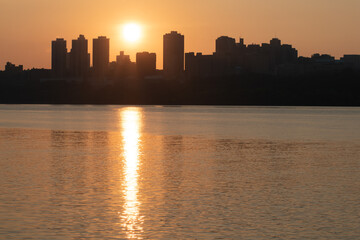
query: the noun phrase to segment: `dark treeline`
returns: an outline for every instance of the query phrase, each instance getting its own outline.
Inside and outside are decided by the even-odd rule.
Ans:
[[[360,74],[349,70],[333,74],[319,74],[296,76],[277,76],[252,73],[225,77],[218,79],[209,77],[198,81],[171,81],[164,79],[151,80],[138,78],[131,81],[120,81],[114,84],[97,86],[85,82],[49,81],[43,82],[39,79],[23,78],[27,80],[0,81],[0,103],[51,104],[132,104],[155,105],[186,105],[190,104],[199,105],[288,105],[323,106],[360,106]],[[21,74],[27,75],[31,73],[30,69]]]

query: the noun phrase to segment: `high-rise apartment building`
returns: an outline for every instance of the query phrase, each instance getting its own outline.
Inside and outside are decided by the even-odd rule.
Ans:
[[[54,41],[52,41],[52,56],[51,61],[53,74],[58,77],[62,77],[65,76],[67,63],[66,64],[67,54],[66,40],[65,40],[61,38],[58,38]]]
[[[171,31],[173,32],[163,35],[163,67],[164,73],[167,78],[178,78],[183,73],[184,69],[184,36],[179,33],[175,31]]]
[[[70,54],[70,66],[71,74],[74,76],[79,77],[83,77],[87,75],[90,67],[90,55],[88,52],[88,41],[89,40],[85,39],[84,35],[80,35],[77,40],[72,40],[72,48]]]
[[[109,52],[110,40],[103,36],[101,36],[96,39],[93,39],[93,68],[94,72],[97,77],[101,77],[105,76],[108,69],[109,63]]]

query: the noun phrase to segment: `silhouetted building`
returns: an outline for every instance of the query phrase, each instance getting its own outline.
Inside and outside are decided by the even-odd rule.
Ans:
[[[62,38],[58,38],[54,41],[52,41],[52,71],[55,76],[59,77],[63,77],[66,75],[67,63],[67,52],[66,41]]]
[[[112,71],[115,71],[118,78],[124,80],[129,77],[135,77],[136,75],[136,63],[133,62],[132,63],[129,55],[125,55],[123,50],[119,53],[121,54],[116,56],[116,63],[112,64]]]
[[[299,57],[298,62],[299,65],[302,66],[304,74],[307,75],[321,74],[325,74],[329,75],[341,73],[344,68],[344,64],[340,61],[334,59],[336,58],[332,56],[327,54],[323,54],[315,53],[309,58],[303,57]]]
[[[215,77],[220,80],[222,77],[238,75],[244,72],[276,75],[281,64],[282,69],[284,69],[284,65],[291,65],[296,64],[298,55],[297,50],[290,45],[286,44],[282,45],[280,40],[276,38],[272,39],[269,43],[264,43],[261,45],[255,44],[251,44],[247,46],[244,43],[244,39],[240,38],[239,43],[236,43],[235,39],[227,36],[222,36],[216,39],[216,52],[212,55],[206,55],[190,53],[186,55],[186,71],[187,77],[192,79],[199,78],[206,78]],[[209,71],[206,73],[203,71]],[[288,69],[292,68],[286,67]]]
[[[245,39],[241,38],[239,39],[239,43],[236,43],[236,47],[237,55],[239,56],[244,55],[247,47],[246,46],[244,42],[244,40]]]
[[[216,58],[212,55],[204,55],[201,53],[197,53],[195,56],[195,53],[191,52],[185,54],[185,70],[187,78],[190,80],[199,82],[205,79],[206,80],[209,78],[214,77],[218,75],[219,65],[216,64]]]
[[[225,75],[233,70],[236,66],[236,60],[238,52],[237,49],[237,45],[235,40],[236,39],[225,36],[220,36],[222,37],[217,38],[215,44],[215,53],[214,55],[216,59],[215,61],[218,63],[217,68],[220,75]]]
[[[175,31],[171,31],[173,32],[163,35],[163,67],[164,73],[167,78],[178,78],[183,74],[184,68],[184,36],[180,34]]]
[[[141,76],[147,76],[154,75],[156,71],[156,53],[142,52],[136,54],[136,61],[137,71],[140,77]]]
[[[281,40],[277,38],[272,38],[274,39],[270,40],[270,46],[273,47],[281,47]]]
[[[108,69],[109,63],[109,54],[110,40],[103,36],[101,36],[96,39],[93,39],[93,69],[96,77],[101,78],[103,78],[106,74]]]
[[[222,36],[216,39],[216,53],[219,54],[229,54],[233,55],[236,54],[236,48],[237,46],[234,38],[226,37],[228,36]]]
[[[126,76],[131,72],[130,68],[132,68],[133,63],[131,62],[130,57],[129,55],[125,55],[123,50],[119,53],[121,54],[116,57],[117,69],[117,70],[121,76]]]
[[[88,52],[88,41],[89,40],[85,39],[84,35],[80,35],[77,40],[72,40],[72,48],[70,54],[70,70],[72,75],[78,77],[83,77],[87,75],[90,67],[90,55]]]
[[[122,52],[121,50],[120,55],[116,56],[116,61],[119,66],[124,66],[130,64],[131,60],[130,62],[130,57],[129,55],[125,55],[123,50]]]
[[[311,60],[312,62],[317,63],[331,63],[335,62],[335,58],[334,57],[327,54],[322,54],[316,53],[312,55]]]
[[[20,65],[16,66],[16,65],[9,62],[7,62],[5,66],[5,70],[6,72],[15,73],[22,72],[23,70],[23,65]]]

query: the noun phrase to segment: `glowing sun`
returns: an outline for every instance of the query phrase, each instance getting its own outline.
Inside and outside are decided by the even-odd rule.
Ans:
[[[139,24],[133,23],[129,23],[124,25],[122,30],[122,34],[125,40],[129,42],[135,42],[139,40],[141,36],[141,28]]]

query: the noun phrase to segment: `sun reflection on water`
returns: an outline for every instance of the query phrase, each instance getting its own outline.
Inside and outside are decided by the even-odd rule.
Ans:
[[[124,197],[125,201],[124,206],[124,210],[122,214],[122,224],[126,232],[127,237],[130,239],[137,239],[141,238],[138,234],[142,232],[142,218],[139,214],[139,209],[140,203],[138,200],[138,173],[141,136],[140,132],[141,126],[141,110],[138,108],[127,108],[119,110],[122,127],[122,138],[124,149],[124,159],[125,163],[124,168]]]

